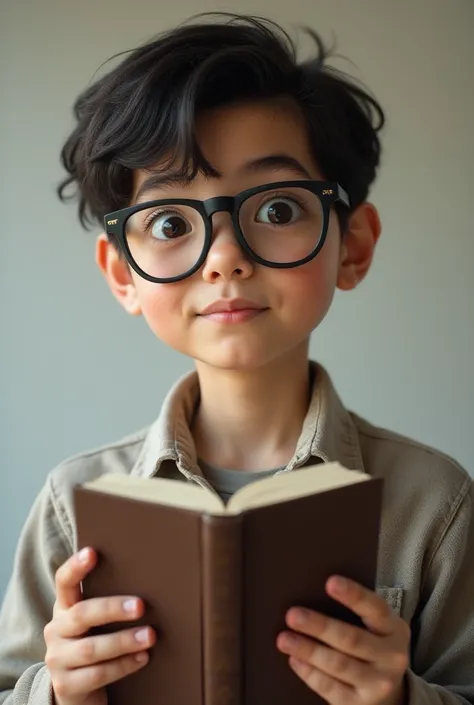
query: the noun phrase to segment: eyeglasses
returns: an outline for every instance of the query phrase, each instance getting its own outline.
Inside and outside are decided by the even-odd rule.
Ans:
[[[345,190],[336,182],[298,180],[271,183],[248,189],[234,196],[213,197],[205,201],[173,198],[145,202],[107,214],[104,219],[106,233],[115,239],[131,267],[143,278],[155,283],[172,283],[189,277],[204,264],[212,243],[212,215],[222,211],[230,213],[237,241],[246,255],[258,264],[273,268],[291,268],[300,266],[314,259],[323,247],[327,235],[331,205],[339,201],[349,208],[349,198]]]

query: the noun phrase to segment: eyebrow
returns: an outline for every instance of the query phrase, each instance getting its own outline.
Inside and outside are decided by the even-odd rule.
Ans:
[[[242,174],[257,173],[286,170],[293,173],[297,176],[310,180],[314,178],[309,172],[296,158],[283,154],[276,154],[274,155],[268,155],[251,160],[245,163],[239,170]],[[140,185],[135,198],[135,202],[139,201],[141,197],[148,193],[157,189],[164,189],[174,186],[178,186],[184,188],[188,187],[192,182],[191,180],[184,178],[182,174],[170,172],[165,173],[161,172],[154,172]],[[216,178],[222,178],[222,175],[213,167],[216,173]]]
[[[242,172],[253,173],[258,173],[266,171],[277,171],[284,170],[292,172],[296,175],[309,180],[314,179],[309,172],[296,158],[283,154],[275,154],[261,157],[247,162],[242,168]]]
[[[184,178],[182,174],[173,173],[153,172],[140,186],[135,197],[135,202],[138,202],[143,195],[160,188],[164,189],[173,186],[186,187],[191,183],[189,179]]]

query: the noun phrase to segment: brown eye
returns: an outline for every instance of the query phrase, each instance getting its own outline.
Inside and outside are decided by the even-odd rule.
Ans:
[[[275,225],[287,225],[297,220],[301,212],[299,205],[290,198],[275,197],[264,204],[258,211],[256,219],[258,222],[269,223]]]
[[[152,220],[151,233],[153,237],[159,240],[164,240],[175,239],[189,233],[191,229],[191,226],[187,220],[182,216],[178,214],[161,214]]]

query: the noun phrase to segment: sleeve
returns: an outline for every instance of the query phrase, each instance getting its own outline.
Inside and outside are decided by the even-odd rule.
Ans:
[[[412,643],[411,666],[406,676],[407,696],[405,705],[474,705],[474,483],[469,479],[459,494],[454,500],[454,510],[447,519],[426,573],[426,579],[422,589],[419,609],[412,622]]]
[[[73,553],[72,542],[68,537],[67,521],[54,496],[52,482],[50,477],[35,501],[22,531],[15,556],[13,571],[0,612],[0,705],[53,705],[53,695],[48,670],[44,663],[45,649],[43,634],[44,627],[51,619],[55,596],[55,575],[57,568]]]

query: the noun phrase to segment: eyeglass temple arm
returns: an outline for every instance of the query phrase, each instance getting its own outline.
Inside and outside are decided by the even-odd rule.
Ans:
[[[338,184],[337,185],[337,197],[345,206],[350,207],[350,200],[348,194],[344,188]]]

